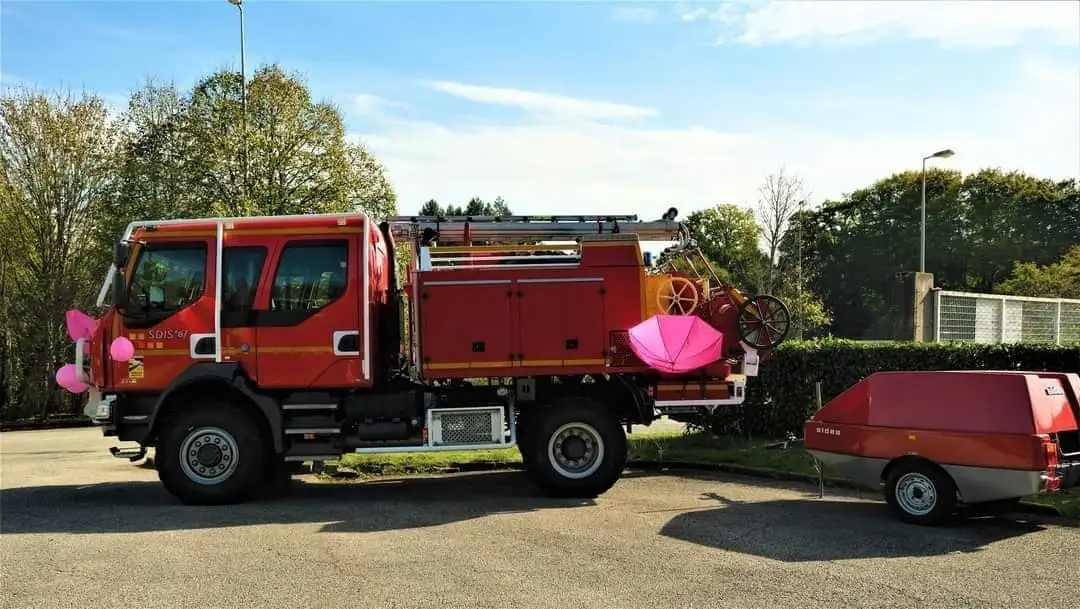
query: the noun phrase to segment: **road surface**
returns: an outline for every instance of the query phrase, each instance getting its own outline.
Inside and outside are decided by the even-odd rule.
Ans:
[[[146,607],[196,609],[331,607],[368,608],[703,608],[844,608],[957,607],[1018,609],[1073,606],[1080,530],[1052,520],[983,519],[944,529],[911,528],[890,519],[879,501],[829,493],[822,501],[811,488],[729,478],[628,474],[611,492],[594,501],[553,500],[538,496],[522,474],[515,472],[408,478],[362,483],[325,483],[298,477],[290,497],[231,507],[199,508],[179,505],[160,488],[154,472],[107,455],[113,440],[101,437],[98,429],[0,433],[0,550],[2,554],[2,606],[21,609]]]

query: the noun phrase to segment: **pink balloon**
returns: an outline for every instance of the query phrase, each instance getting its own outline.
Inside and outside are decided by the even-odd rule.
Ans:
[[[65,314],[68,333],[72,340],[76,341],[80,339],[91,339],[94,331],[96,330],[98,324],[98,320],[76,309],[72,309]]]
[[[114,360],[124,362],[130,360],[134,354],[134,346],[132,342],[125,337],[121,336],[113,340],[110,346],[110,355]]]
[[[74,393],[82,393],[88,389],[88,385],[82,382],[78,379],[77,372],[74,364],[66,364],[57,371],[55,378],[58,384],[67,391]]]

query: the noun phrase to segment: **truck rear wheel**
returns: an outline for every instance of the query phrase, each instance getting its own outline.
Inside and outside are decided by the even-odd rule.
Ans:
[[[189,410],[182,411],[171,417],[161,435],[156,454],[159,478],[167,490],[185,504],[200,505],[216,505],[244,502],[252,496],[264,478],[267,462],[267,445],[260,428],[249,416],[231,403],[221,400],[208,400]]]
[[[952,517],[957,504],[957,488],[950,476],[938,467],[928,462],[913,462],[898,465],[890,472],[886,482],[886,498],[888,506],[896,518],[906,523],[931,526],[941,525]]]
[[[598,402],[583,398],[567,398],[537,411],[525,439],[528,445],[529,458],[526,463],[526,468],[535,483],[547,494],[559,497],[593,498],[609,490],[621,476],[627,457],[627,443],[625,434],[615,414]]]

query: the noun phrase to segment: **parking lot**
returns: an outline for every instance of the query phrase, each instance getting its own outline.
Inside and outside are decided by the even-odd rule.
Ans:
[[[905,526],[890,519],[879,500],[829,492],[820,500],[814,488],[731,478],[628,473],[613,491],[594,501],[553,500],[538,496],[522,473],[503,472],[342,483],[296,478],[290,496],[239,506],[200,508],[178,505],[159,485],[154,472],[111,457],[98,429],[0,433],[0,500],[3,606],[15,608],[164,608],[481,607],[504,608],[572,607],[651,608],[997,607],[1012,609],[1071,606],[1075,601],[1076,557],[1080,551],[1080,530],[1044,517],[985,518],[938,530]]]

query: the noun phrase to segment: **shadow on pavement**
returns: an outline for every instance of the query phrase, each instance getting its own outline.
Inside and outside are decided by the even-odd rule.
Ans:
[[[434,526],[493,515],[593,505],[594,501],[553,499],[542,496],[525,476],[516,472],[390,479],[353,483],[310,483],[294,478],[288,495],[231,506],[187,506],[180,504],[156,481],[14,488],[0,490],[0,534],[34,533],[125,533],[201,529],[264,524],[324,523],[321,532],[375,532]]]
[[[943,527],[923,527],[904,524],[892,518],[884,504],[823,499],[786,500],[743,503],[708,492],[702,499],[721,505],[717,508],[683,513],[669,521],[660,532],[664,536],[709,547],[788,562],[825,561],[852,559],[932,556],[982,551],[988,544],[1042,530],[1043,526],[1030,522],[1002,517],[958,520],[955,525]]]

